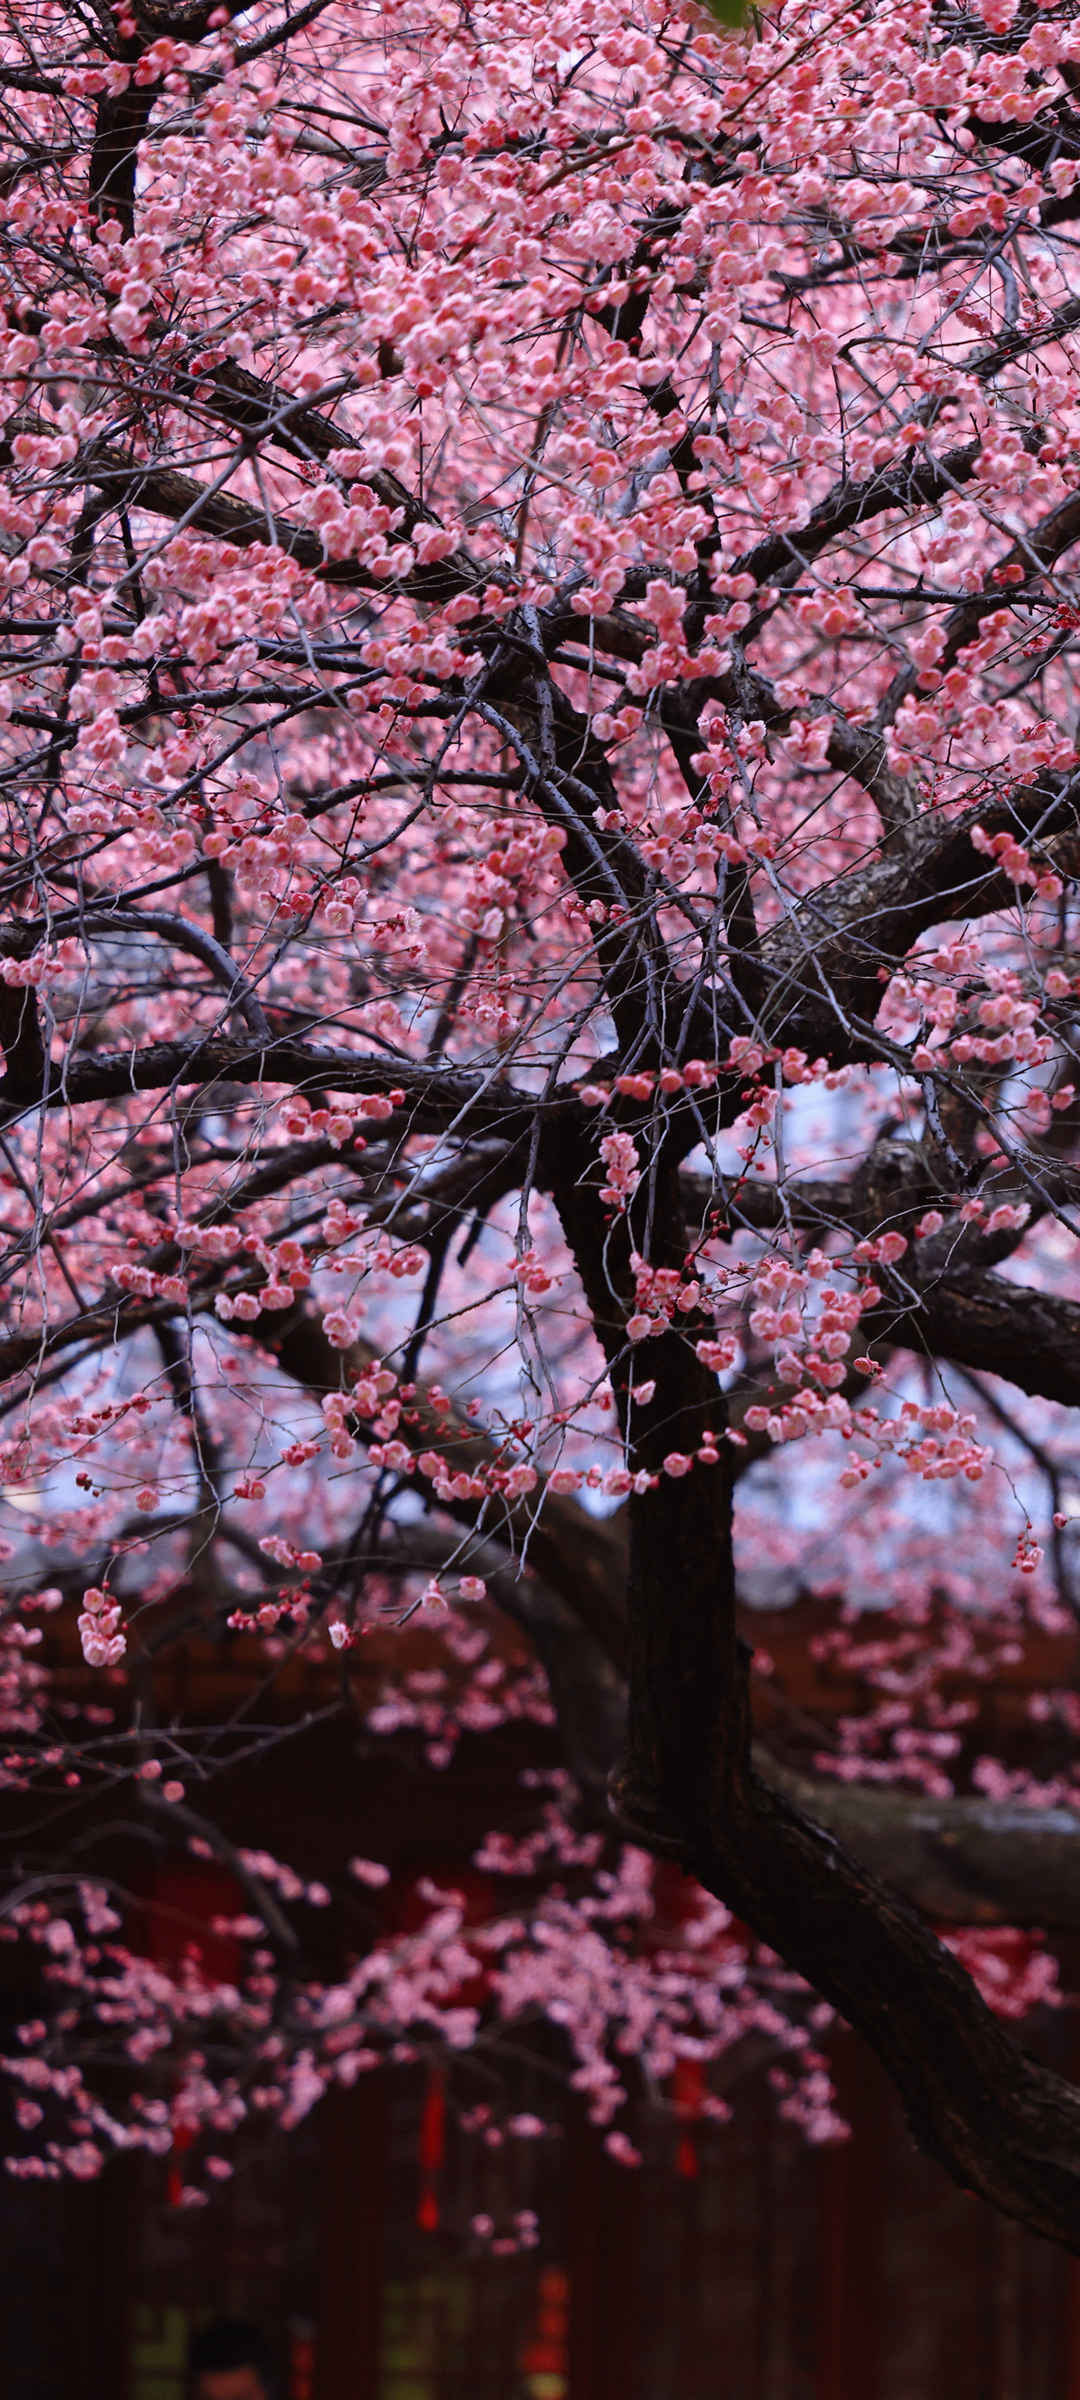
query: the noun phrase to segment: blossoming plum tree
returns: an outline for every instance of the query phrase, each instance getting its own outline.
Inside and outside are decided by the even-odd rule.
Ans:
[[[662,0],[258,0],[250,7],[12,0],[2,14],[4,228],[0,240],[0,757],[6,828],[0,967],[0,1196],[4,1220],[5,1776],[14,1804],[102,1790],[214,1847],[208,1758],[154,1718],[148,1665],[196,1614],[249,1655],[253,1690],[298,1646],[349,1678],[374,1619],[442,1618],[456,1662],[459,1725],[552,1710],[568,1765],[527,1858],[493,1833],[486,1857],[537,1878],[536,1911],[487,1931],[501,2011],[563,2014],[598,2115],[617,2111],[614,2043],[669,2075],[680,2052],[712,2057],[755,2022],[787,2028],[809,2130],[832,2130],[812,2038],[833,2009],[865,2034],[897,2082],[918,2136],[955,2176],[1046,2235],[1080,2244],[1080,2099],[1020,2052],[976,1985],[1016,2008],[1046,1981],[1037,1954],[1010,1983],[991,1937],[939,1942],[927,1920],[1051,1926],[1080,1921],[1068,1747],[1041,1778],[987,1756],[968,1769],[941,1673],[1075,1618],[1071,1409],[1080,1401],[1077,604],[1071,555],[1080,535],[1080,18],[1071,0],[784,0],[738,32]],[[10,1915],[47,1957],[58,2005],[14,2046],[27,2168],[93,2170],[111,2138],[167,2145],[180,2121],[224,2139],[256,2087],[289,2118],[394,2041],[470,2042],[476,1947],[455,1901],[433,1894],[428,1928],[284,2005],[291,1870],[245,1851],[250,1967],[225,1993],[147,1964],[82,1866],[40,1872],[24,1826],[15,1843]],[[806,1773],[754,1744],[743,1594],[787,1577],[884,1599],[876,1707]],[[83,2031],[113,2025],[146,2072],[179,2020],[193,2042],[183,2083],[112,2116],[79,2063]],[[649,1918],[652,1853],[684,1864],[702,1890],[668,1981],[605,1934]],[[75,1721],[52,1705],[48,1645],[75,1619],[95,1697]],[[446,1748],[444,1721],[402,1683],[375,1713]],[[535,1664],[504,1674],[484,1635],[502,1612],[526,1633]],[[236,2052],[226,2075],[198,2030],[225,2017]],[[1043,1697],[1042,1721],[1075,1732],[1074,1695]]]

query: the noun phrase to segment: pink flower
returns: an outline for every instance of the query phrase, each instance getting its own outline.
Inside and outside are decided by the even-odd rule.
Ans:
[[[350,1872],[360,1882],[373,1889],[383,1887],[390,1881],[390,1871],[383,1863],[360,1857],[350,1860]]]
[[[629,2167],[635,2167],[641,2164],[641,2154],[626,2135],[618,2130],[612,2130],[606,2135],[604,2146],[608,2153],[620,2164]]]

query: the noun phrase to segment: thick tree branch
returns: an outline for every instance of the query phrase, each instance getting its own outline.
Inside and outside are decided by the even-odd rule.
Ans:
[[[635,1221],[614,1242],[584,1186],[562,1214],[610,1366],[633,1463],[651,1466],[657,1480],[631,1498],[628,1588],[630,1686],[628,1759],[612,1782],[616,1816],[629,1836],[688,1860],[699,1880],[809,1980],[874,2047],[902,2095],[916,2137],[957,2179],[1040,2232],[1080,2250],[1080,2093],[1029,2063],[980,1999],[971,1980],[907,1903],[862,1867],[824,1828],[756,1774],[752,1761],[748,1654],[738,1635],[730,1533],[730,1485],[722,1464],[673,1481],[662,1469],[662,1452],[675,1442],[692,1452],[719,1409],[690,1345],[672,1335],[651,1344],[657,1389],[637,1428],[631,1414],[618,1320]],[[679,1202],[658,1159],[650,1182],[663,1253],[682,1249]]]
[[[970,1978],[907,1903],[861,1867],[833,1836],[746,1769],[734,1782],[725,1759],[707,1819],[689,1835],[695,1873],[804,1976],[873,2047],[901,2093],[916,2140],[959,2182],[1042,2235],[1080,2250],[1080,2093],[1029,2060],[980,1998]]]
[[[479,1510],[476,1500],[439,1502],[444,1511],[499,1545],[550,1587],[609,1659],[622,1659],[625,1637],[620,1569],[625,1559],[624,1530],[615,1520],[590,1515],[576,1500],[539,1487],[522,1498],[493,1491],[490,1502]],[[382,1359],[366,1342],[356,1342],[344,1356],[332,1348],[314,1317],[305,1310],[288,1319],[264,1318],[258,1336],[288,1374],[316,1395],[346,1389]],[[501,1449],[489,1434],[454,1409],[436,1408],[420,1385],[398,1434],[416,1452],[436,1450],[453,1474],[469,1475],[511,1462],[516,1453]],[[358,1439],[370,1439],[370,1428],[358,1418],[352,1428]]]
[[[1073,1932],[1080,1930],[1080,1816],[1065,1807],[1026,1807],[1022,1804],[961,1797],[934,1800],[902,1791],[833,1782],[790,1769],[757,1744],[753,1762],[761,1779],[842,1843],[870,1871],[939,1923],[978,1926],[1007,1925]]]
[[[1080,1406],[1080,1305],[1061,1294],[1049,1294],[976,1268],[967,1273],[960,1269],[922,1287],[914,1304],[903,1295],[862,1318],[861,1337],[869,1341],[886,1341],[938,1356],[964,1368],[994,1373],[1029,1394],[1073,1406]]]
[[[1051,773],[1047,778],[969,808],[962,816],[946,818],[929,809],[913,823],[894,828],[871,863],[792,903],[788,918],[762,943],[762,963],[771,985],[762,1015],[770,1040],[798,1040],[807,1048],[823,1049],[836,1061],[867,1054],[882,991],[881,972],[901,963],[919,936],[935,925],[962,917],[976,919],[1016,904],[1016,887],[971,846],[974,829],[1037,840],[1039,855],[1053,866],[1065,844],[1071,856],[1080,828],[1080,775]]]
[[[124,1052],[77,1055],[52,1066],[46,1088],[25,1088],[9,1076],[0,1086],[0,1124],[35,1107],[74,1107],[125,1097],[139,1091],[179,1090],[198,1084],[263,1082],[301,1088],[382,1095],[396,1087],[406,1094],[399,1110],[400,1128],[427,1132],[467,1123],[471,1134],[497,1133],[516,1141],[528,1133],[538,1106],[552,1124],[562,1119],[586,1124],[586,1113],[571,1090],[539,1101],[506,1085],[500,1076],[473,1074],[447,1067],[429,1070],[404,1060],[332,1050],[272,1035],[262,1043],[210,1035],[188,1041],[148,1043]]]

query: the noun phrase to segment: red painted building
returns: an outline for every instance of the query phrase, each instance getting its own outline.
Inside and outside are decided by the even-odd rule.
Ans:
[[[4,2400],[184,2400],[183,2365],[189,2328],[220,2310],[253,2316],[276,2340],[287,2400],[1080,2400],[1080,2267],[958,2193],[912,2146],[884,2081],[848,2039],[836,2056],[853,2138],[844,2148],[814,2153],[776,2117],[768,2091],[750,2085],[731,2128],[686,2131],[668,2117],[641,2128],[646,2160],[638,2171],[619,2167],[571,2111],[558,2134],[511,2160],[454,2136],[435,2163],[424,2151],[425,2075],[374,2076],[326,2102],[291,2140],[274,2137],[201,2212],[169,2206],[167,2169],[157,2163],[119,2164],[96,2186],[7,2185],[0,2196],[0,2241],[10,2299],[4,2321]],[[468,2222],[497,2176],[542,2203],[543,2238],[536,2251],[498,2258],[469,2239]],[[436,2196],[438,2223],[418,2224],[425,2187]]]
[[[0,2258],[7,2302],[0,2332],[1,2400],[183,2400],[188,2332],[214,2313],[255,2318],[276,2343],[287,2400],[1080,2400],[1080,2267],[963,2196],[913,2147],[888,2084],[861,2046],[843,2036],[833,2052],[850,2142],[817,2152],[778,2118],[764,2070],[748,2061],[729,2128],[701,2120],[692,2076],[632,2128],[644,2159],[637,2171],[615,2164],[548,2060],[523,2058],[518,2106],[555,2122],[544,2138],[493,2140],[484,2126],[463,2127],[425,2068],[382,2071],[327,2099],[296,2134],[250,2145],[204,2209],[176,2205],[183,2160],[120,2159],[96,2185],[0,2182]],[[490,1752],[466,1745],[453,1771],[454,1811],[439,1799],[448,1787],[322,1726],[221,1784],[219,1816],[331,1881],[375,1830],[394,1859],[392,1905],[401,1923],[418,1876],[460,1880],[488,1824],[512,1825],[519,1760],[493,1777]],[[223,1907],[213,1870],[185,1866],[144,1885],[144,1941],[159,1949]],[[1080,2030],[1070,2007],[1027,2029],[1049,2062],[1080,2075]],[[518,2209],[537,2211],[537,2248],[498,2256],[471,2231],[478,2214],[503,2223]],[[784,1684],[806,1708],[845,1705],[810,1661],[803,1625]],[[997,1698],[1022,1718],[1024,1690]],[[1062,1979],[1080,1991],[1080,1961]],[[212,1715],[222,1695],[199,1692]],[[325,1935],[350,1941],[344,1921]]]

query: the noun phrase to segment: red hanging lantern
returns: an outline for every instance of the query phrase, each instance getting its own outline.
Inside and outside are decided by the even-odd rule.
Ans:
[[[444,2159],[446,2110],[445,2082],[441,2071],[433,2069],[430,2075],[421,2118],[418,2152],[420,2187],[417,2211],[417,2224],[426,2232],[436,2231],[439,2223],[438,2178]]]
[[[703,2062],[692,2057],[680,2057],[675,2064],[672,2089],[673,2106],[682,2127],[676,2151],[676,2172],[683,2177],[691,2180],[699,2174],[699,2158],[693,2127],[701,2115],[705,2089],[705,2072]]]
[[[174,2125],[171,2152],[167,2178],[167,2203],[169,2207],[179,2207],[182,2203],[184,2187],[184,2176],[182,2162],[184,2155],[192,2146],[195,2136],[195,2128],[181,2120]]]
[[[145,1943],[150,1957],[174,1976],[186,1969],[207,1984],[235,1982],[241,1967],[241,1946],[234,1935],[221,1929],[219,1923],[244,1912],[246,1896],[238,1882],[220,1867],[193,1862],[175,1862],[157,1871],[145,1908]],[[184,2157],[194,2144],[197,2128],[181,2120],[174,2125],[167,2179],[167,2205],[180,2207],[185,2186]]]
[[[519,2367],[529,2391],[561,2389],[565,2393],[568,2362],[569,2283],[564,2269],[548,2267],[539,2276],[535,2321],[519,2354]]]
[[[314,2334],[309,2327],[294,2327],[290,2330],[289,2353],[289,2400],[314,2400],[316,2355]]]

